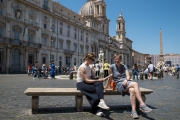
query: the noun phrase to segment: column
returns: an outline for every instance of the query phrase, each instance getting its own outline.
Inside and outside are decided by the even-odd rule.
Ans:
[[[10,58],[9,60],[10,56],[10,49],[7,45],[6,50],[6,54],[7,52],[6,59],[6,73],[9,74],[9,69],[10,65],[9,67],[10,63]]]
[[[28,49],[25,49],[25,59],[26,57],[25,64],[25,68],[27,64],[28,66]]]
[[[25,14],[24,19],[25,23],[30,23],[28,22],[29,18],[29,8],[26,4],[25,6],[26,8],[24,14]]]

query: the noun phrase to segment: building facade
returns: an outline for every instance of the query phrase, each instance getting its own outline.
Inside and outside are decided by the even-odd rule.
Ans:
[[[109,63],[113,63],[112,57],[114,53],[121,53],[123,63],[132,66],[132,41],[125,36],[125,22],[123,18],[122,13],[117,17],[116,24],[116,36],[109,37],[109,24],[110,20],[106,16],[106,3],[102,0],[89,0],[83,5],[78,14],[70,10],[58,3],[51,0],[1,0],[0,3],[0,63],[3,72],[7,72],[26,71],[27,63],[33,64],[37,59],[40,66],[43,64],[49,65],[50,60],[54,60],[55,65],[63,67],[72,67],[75,65],[79,65],[83,62],[83,58],[86,53],[90,52],[94,52],[98,56],[101,49],[104,52],[105,58]],[[113,39],[113,43],[109,44],[110,38]]]

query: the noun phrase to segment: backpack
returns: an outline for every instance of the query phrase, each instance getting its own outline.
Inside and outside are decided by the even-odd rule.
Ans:
[[[176,69],[176,71],[179,71],[179,66],[177,66]]]

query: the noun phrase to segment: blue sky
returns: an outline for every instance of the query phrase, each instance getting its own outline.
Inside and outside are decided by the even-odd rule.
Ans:
[[[167,54],[171,53],[180,54],[180,0],[104,0],[107,6],[106,9],[106,14],[108,19],[110,19],[109,28],[109,32],[110,36],[114,36],[116,33],[115,34],[116,24],[116,20],[119,15],[121,10],[125,21],[126,37],[132,40],[133,41],[132,48],[137,51],[141,53],[154,54],[159,54],[160,52],[160,41],[159,43],[160,37],[160,27],[162,31],[163,49],[163,54]],[[88,0],[59,0],[59,3],[77,13],[78,13],[81,8],[86,2]]]

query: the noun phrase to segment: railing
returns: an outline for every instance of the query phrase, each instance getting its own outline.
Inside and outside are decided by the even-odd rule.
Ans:
[[[70,55],[74,54],[74,51],[70,50],[64,50],[64,53],[67,54],[72,54]]]
[[[42,8],[47,11],[50,11],[50,9],[47,5],[43,5]]]
[[[27,41],[16,39],[5,37],[0,37],[0,43],[10,44],[24,46],[36,48],[40,48],[43,46],[41,44]]]

